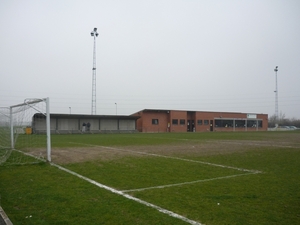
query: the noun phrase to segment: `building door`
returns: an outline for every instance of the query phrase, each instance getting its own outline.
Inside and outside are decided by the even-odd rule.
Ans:
[[[210,131],[213,131],[213,127],[214,123],[213,125],[213,120],[210,120]]]
[[[189,119],[187,122],[187,132],[191,132],[190,125],[191,125],[191,121]]]
[[[195,127],[194,120],[191,121],[192,124],[190,125],[192,126],[191,129],[192,127],[191,132],[195,132]]]
[[[187,120],[187,132],[195,132],[195,127],[194,120]]]

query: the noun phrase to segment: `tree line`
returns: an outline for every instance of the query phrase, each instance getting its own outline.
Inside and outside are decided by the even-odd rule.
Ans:
[[[280,113],[277,120],[276,121],[276,116],[275,114],[270,117],[269,116],[268,123],[268,128],[275,127],[275,124],[278,124],[278,126],[297,126],[295,127],[300,128],[300,119],[292,118],[286,118],[284,113]]]

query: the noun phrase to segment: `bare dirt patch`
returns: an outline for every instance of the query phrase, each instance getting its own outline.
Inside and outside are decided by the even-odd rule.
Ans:
[[[272,147],[288,147],[295,148],[291,143],[277,142],[277,143],[266,141],[232,141],[210,141],[204,142],[190,141],[183,144],[173,145],[134,146],[118,147],[89,146],[85,147],[59,148],[53,148],[51,154],[52,162],[59,164],[66,164],[97,160],[100,161],[104,161],[113,160],[128,156],[141,157],[146,156],[149,154],[155,154],[169,156],[185,157],[192,156],[205,156],[210,155],[231,154],[235,152],[243,152],[267,146]],[[41,153],[37,152],[33,151],[30,153],[36,155]]]
[[[144,146],[137,146],[115,147],[91,147],[77,148],[55,149],[52,150],[52,158],[53,162],[61,164],[80,162],[96,160],[104,161],[108,160],[112,160],[131,155],[132,156],[141,157],[147,154],[155,154],[172,156],[187,155],[200,155],[198,156],[205,155],[228,154],[235,152],[240,151],[245,151],[249,148],[245,147],[250,143],[238,144],[230,142],[229,143],[213,142],[208,142],[206,143],[188,143],[177,145],[166,145]]]
[[[89,161],[97,160],[104,161],[111,160],[119,158],[130,155],[131,153],[129,152],[112,149],[99,146],[100,147],[80,147],[72,148],[56,149],[52,149],[52,160],[54,163],[61,164],[75,163]]]
[[[245,151],[248,149],[245,145],[241,146],[242,145],[237,145],[230,143],[229,144],[218,142],[212,141],[214,142],[204,142],[206,143],[200,142],[191,142],[183,144],[175,145],[148,146],[136,146],[126,147],[126,149],[148,153],[171,156],[179,156],[183,155],[188,156],[188,155],[199,156],[212,155],[225,154],[229,154],[234,152],[238,152]]]

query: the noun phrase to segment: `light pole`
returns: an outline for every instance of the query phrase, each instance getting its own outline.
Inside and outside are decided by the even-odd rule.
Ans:
[[[115,103],[116,107],[116,116],[117,114],[117,103]]]
[[[98,28],[93,28],[95,29],[91,32],[91,36],[94,37],[94,41],[93,56],[93,66],[92,71],[93,69],[92,80],[92,98],[91,115],[96,114],[96,37],[98,36],[97,29]]]
[[[274,90],[275,94],[275,127],[279,126],[278,125],[278,87],[277,78],[278,66],[276,66],[274,70],[275,72],[275,92]]]

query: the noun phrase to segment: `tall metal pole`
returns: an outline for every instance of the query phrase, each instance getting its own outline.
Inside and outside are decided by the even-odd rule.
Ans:
[[[278,119],[279,121],[278,114],[278,89],[277,76],[278,66],[276,66],[274,70],[275,72],[275,92],[274,90],[275,94],[275,118],[276,116],[275,121],[275,125],[277,128],[278,124]]]
[[[93,65],[92,72],[93,70],[92,77],[92,98],[91,115],[96,114],[96,37],[98,36],[97,29],[98,28],[93,28],[95,29],[91,32],[91,36],[95,37],[94,38],[93,56]]]

